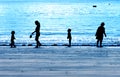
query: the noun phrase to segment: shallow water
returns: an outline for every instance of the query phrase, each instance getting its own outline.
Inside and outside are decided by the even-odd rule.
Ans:
[[[41,24],[41,33],[40,40],[43,45],[51,45],[55,43],[59,45],[67,44],[68,43],[67,36],[67,29],[70,28],[72,29],[72,45],[95,45],[96,41],[95,37],[95,33],[97,28],[100,24],[101,22],[105,22],[106,25],[105,25],[107,37],[103,40],[104,45],[120,45],[120,30],[119,25],[120,15],[119,6],[120,8],[119,2],[115,1],[117,2],[106,2],[82,3],[50,3],[30,2],[20,2],[0,3],[0,45],[4,45],[7,44],[7,46],[10,42],[10,37],[12,29],[13,31],[14,29],[16,33],[15,35],[16,39],[15,41],[18,45],[25,44],[25,45],[30,44],[30,43],[35,44],[34,38],[30,39],[29,36],[34,30],[36,26],[35,26],[34,22],[35,20],[39,20]],[[98,6],[95,8],[92,7],[94,4]]]

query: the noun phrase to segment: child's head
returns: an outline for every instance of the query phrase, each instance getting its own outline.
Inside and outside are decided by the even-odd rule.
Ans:
[[[106,24],[103,22],[102,21],[101,26],[104,26]]]
[[[71,29],[69,27],[68,32],[71,32]]]
[[[15,31],[11,31],[11,34],[15,34]]]

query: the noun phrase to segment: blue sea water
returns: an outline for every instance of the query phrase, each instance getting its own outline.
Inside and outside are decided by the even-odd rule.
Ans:
[[[40,40],[43,45],[49,45],[56,44],[61,45],[66,44],[68,43],[67,36],[67,29],[70,28],[72,29],[72,45],[95,45],[96,41],[95,36],[96,30],[100,24],[101,22],[105,22],[106,25],[105,26],[107,36],[103,41],[104,45],[120,45],[120,27],[119,29],[120,23],[119,24],[120,17],[120,13],[119,6],[120,8],[119,2],[115,1],[115,2],[110,1],[112,2],[107,1],[109,2],[98,2],[90,3],[92,2],[86,3],[87,2],[75,3],[51,3],[31,2],[8,2],[10,3],[2,2],[0,4],[0,45],[9,45],[10,42],[11,32],[13,29],[16,33],[15,36],[16,38],[15,43],[19,45],[25,44],[26,45],[31,44],[35,44],[34,35],[32,39],[29,38],[29,35],[34,31],[36,26],[35,26],[34,22],[35,20],[39,20],[41,24],[41,28],[40,33],[41,31]],[[93,5],[97,5],[96,9],[95,7],[94,9]]]

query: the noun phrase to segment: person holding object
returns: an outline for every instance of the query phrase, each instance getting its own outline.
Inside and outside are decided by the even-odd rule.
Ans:
[[[37,19],[35,22],[36,27],[34,32],[31,33],[30,38],[32,38],[32,36],[35,32],[36,34],[35,39],[36,43],[36,47],[34,48],[37,48],[42,45],[41,44],[39,41],[40,33],[40,23]]]
[[[98,28],[95,35],[97,40],[97,47],[99,47],[98,44],[100,41],[100,47],[102,47],[103,36],[104,34],[106,38],[105,28],[104,27],[105,23],[103,21],[100,26]]]

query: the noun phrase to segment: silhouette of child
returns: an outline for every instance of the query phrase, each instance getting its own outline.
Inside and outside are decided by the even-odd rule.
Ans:
[[[68,33],[67,38],[69,41],[69,45],[68,45],[70,48],[71,44],[72,37],[71,34],[71,29],[68,29],[67,31]]]
[[[103,21],[100,26],[98,28],[95,35],[97,40],[97,48],[98,46],[99,41],[100,43],[100,47],[102,47],[103,35],[104,34],[106,38],[105,28],[104,27],[105,23]]]
[[[40,31],[40,25],[39,21],[36,20],[35,23],[36,27],[34,32],[31,33],[30,38],[32,38],[32,35],[36,32],[35,40],[36,42],[36,47],[34,48],[39,48],[37,47],[42,45],[41,44],[39,41]]]
[[[11,31],[11,48],[15,48],[16,47],[15,44],[14,39],[15,41],[15,35],[14,37],[15,31]]]

